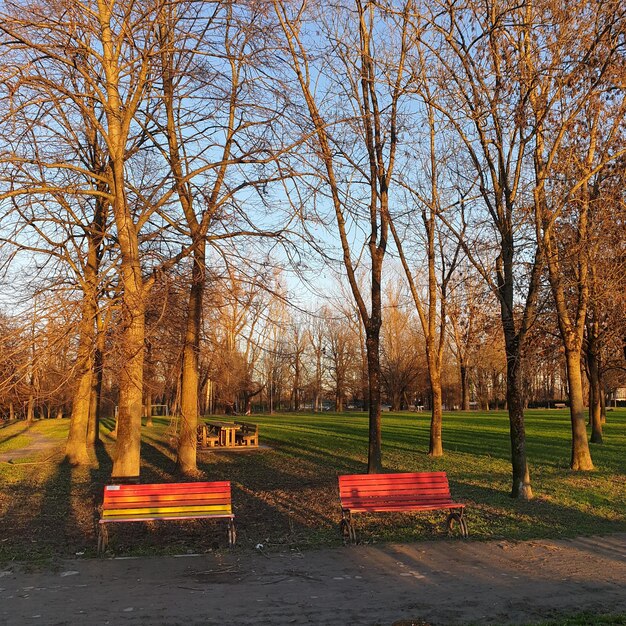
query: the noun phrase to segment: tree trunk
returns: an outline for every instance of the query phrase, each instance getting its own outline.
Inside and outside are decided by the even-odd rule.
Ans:
[[[507,356],[507,390],[506,395],[508,408],[510,431],[512,466],[512,484],[511,497],[529,501],[533,496],[531,486],[529,470],[527,463],[525,444],[525,429],[523,403],[523,394],[521,390],[520,380],[521,374],[519,366],[518,355]]]
[[[100,442],[100,431],[101,405],[103,382],[103,363],[106,337],[104,330],[104,324],[101,316],[98,316],[96,321],[97,325],[96,338],[96,345],[94,355],[94,374],[92,378],[92,383],[90,413],[88,431],[88,443],[93,447]]]
[[[499,290],[501,319],[505,343],[505,350],[507,365],[507,383],[506,396],[509,420],[511,447],[512,473],[512,482],[511,497],[529,501],[533,496],[525,446],[524,399],[522,383],[522,343],[524,335],[516,331],[515,320],[513,313],[513,266],[512,259],[514,247],[510,241],[503,245],[504,252],[499,273]],[[533,276],[539,266],[535,265]]]
[[[378,329],[367,330],[366,346],[367,350],[368,372],[368,379],[369,387],[368,391],[369,405],[369,436],[368,459],[368,473],[379,473],[382,471],[381,436],[381,415],[380,404],[381,400],[380,385],[380,330]]]
[[[391,411],[398,411],[401,409],[402,397],[402,392],[398,389],[397,385],[393,385],[393,389],[391,393]]]
[[[600,396],[601,414],[601,423],[603,426],[606,422],[606,399],[605,388],[603,382],[603,378],[600,374],[600,388],[601,392]]]
[[[153,403],[151,383],[144,386],[143,417],[145,418],[145,426],[149,428],[153,427],[152,412],[152,401]],[[152,365],[153,361],[152,354],[152,344],[149,339],[146,343],[144,371],[152,372]]]
[[[601,395],[602,395],[598,360],[594,350],[588,350],[587,358],[589,370],[589,385],[590,391],[589,414],[589,418],[592,429],[590,443],[603,443],[602,422],[602,410]]]
[[[292,406],[294,411],[299,411],[300,404],[299,401],[300,374],[300,357],[298,351],[297,353],[298,348],[296,348],[296,353],[294,369],[294,375],[292,395]]]
[[[199,367],[200,333],[206,264],[204,243],[202,241],[194,251],[192,277],[188,307],[185,343],[183,357],[181,392],[181,421],[177,455],[177,471],[184,475],[194,475],[197,471],[196,433],[198,424],[199,406]]]
[[[152,412],[153,408],[152,407],[152,392],[149,387],[145,392],[144,410],[146,419],[146,424],[145,422],[146,427],[153,427]]]
[[[129,478],[138,477],[140,472],[140,460],[144,357],[145,345],[145,287],[141,269],[138,230],[126,196],[126,155],[133,101],[122,102],[121,73],[127,70],[120,67],[125,61],[121,59],[122,52],[112,31],[113,15],[112,5],[102,0],[97,1],[97,14],[106,92],[105,110],[106,114],[109,186],[121,258],[120,269],[120,280],[123,291],[121,302],[122,331],[121,336],[121,366],[119,374],[119,407],[117,419],[117,439],[112,477]],[[140,85],[133,85],[134,89],[140,89]]]
[[[336,389],[335,400],[335,410],[338,412],[343,412],[344,408],[344,398],[343,383],[337,385]]]
[[[79,372],[79,383],[73,399],[69,432],[65,450],[66,460],[72,465],[85,465],[90,462],[87,444],[87,435],[89,423],[93,370],[93,360],[92,353],[94,320],[90,313],[90,307],[84,306],[79,342],[78,354]]]
[[[119,377],[119,405],[117,423],[117,440],[112,475],[114,477],[136,478],[140,473],[140,457],[143,387],[143,378],[145,327],[145,307],[139,263],[137,255],[132,263],[128,262],[122,269],[124,290],[122,305],[124,315],[122,341],[122,362]]]
[[[430,378],[432,397],[431,420],[430,431],[429,456],[435,457],[439,457],[443,456],[442,432],[442,397],[441,380],[436,367],[430,374]]]
[[[321,358],[322,354],[321,349],[318,349],[316,355],[316,377],[314,404],[314,412],[319,412],[321,409],[321,400],[322,392],[321,394],[322,384],[322,367]]]
[[[584,411],[583,390],[580,355],[577,351],[567,350],[566,355],[567,376],[569,389],[570,410],[572,437],[571,461],[570,466],[572,470],[593,470],[593,465],[587,439],[586,423]]]
[[[98,276],[100,260],[100,247],[103,235],[105,203],[98,199],[94,219],[88,240],[87,261],[84,272],[84,288],[79,337],[77,361],[79,370],[79,384],[73,400],[69,434],[66,446],[66,459],[72,465],[82,465],[90,463],[89,450],[95,444],[95,413],[93,405],[93,394],[96,377],[95,373],[97,344],[100,339],[96,324],[98,320]]]
[[[464,412],[470,410],[469,380],[469,370],[465,364],[461,364],[460,369],[461,386],[462,396],[462,405],[461,407]]]

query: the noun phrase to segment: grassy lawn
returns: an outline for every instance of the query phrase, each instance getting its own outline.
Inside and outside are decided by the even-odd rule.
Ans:
[[[527,445],[535,500],[520,503],[509,498],[510,476],[508,421],[505,412],[445,414],[444,422],[444,458],[432,459],[427,456],[429,419],[428,413],[383,413],[383,461],[386,471],[447,471],[454,499],[466,503],[471,540],[546,538],[626,531],[626,410],[609,412],[604,444],[591,446],[596,471],[574,474],[568,470],[571,437],[567,410],[527,411]],[[266,549],[305,549],[314,546],[340,546],[336,474],[365,472],[367,456],[367,419],[364,414],[304,413],[247,417],[260,425],[260,441],[271,448],[248,452],[198,451],[199,480],[232,480],[234,507],[238,522],[238,551],[261,545]],[[34,432],[59,441],[59,453],[50,459],[50,451],[23,462],[0,463],[0,561],[34,559],[95,553],[94,514],[111,471],[114,444],[106,424],[102,428],[104,444],[93,467],[73,469],[60,462],[69,420],[38,421],[29,432],[23,422],[0,429],[0,454],[25,445]],[[110,548],[116,555],[204,552],[227,546],[224,523],[198,522],[113,525]],[[412,541],[445,537],[445,513],[357,516],[358,533],[363,542]],[[168,419],[156,417],[154,428],[144,428],[142,448],[142,482],[176,481],[173,430]]]

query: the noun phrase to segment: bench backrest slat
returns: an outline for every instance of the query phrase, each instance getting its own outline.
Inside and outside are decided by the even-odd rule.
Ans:
[[[383,501],[395,501],[423,499],[433,501],[435,500],[445,502],[451,499],[450,491],[446,472],[430,472],[425,473],[372,474],[356,475],[339,475],[339,488],[341,501],[346,503],[363,501],[367,499],[379,499]]]

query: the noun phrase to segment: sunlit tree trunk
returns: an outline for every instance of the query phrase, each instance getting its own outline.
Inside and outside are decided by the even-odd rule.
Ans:
[[[90,462],[88,447],[88,433],[92,394],[92,384],[94,372],[95,319],[97,311],[94,295],[97,287],[95,274],[86,279],[87,286],[83,297],[82,316],[79,331],[79,344],[77,357],[78,381],[77,390],[73,399],[69,432],[65,451],[67,461],[72,465],[84,465]]]
[[[429,455],[435,457],[439,457],[443,455],[442,425],[443,421],[442,406],[442,396],[441,377],[440,379],[438,368],[434,367],[431,371],[429,367],[429,375],[430,379],[433,405],[432,406],[429,447]]]
[[[181,420],[177,458],[177,470],[184,475],[193,475],[197,470],[196,432],[198,423],[199,411],[199,359],[201,322],[205,275],[205,248],[202,242],[194,250],[191,286],[187,312],[186,331],[183,358],[181,390]]]

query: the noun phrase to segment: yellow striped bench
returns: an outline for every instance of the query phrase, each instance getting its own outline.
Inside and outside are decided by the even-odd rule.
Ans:
[[[230,481],[159,484],[129,484],[105,486],[98,533],[98,554],[106,549],[108,542],[107,524],[115,522],[139,522],[155,520],[181,520],[211,518],[222,518],[228,520],[228,540],[231,547],[236,543],[236,532],[232,510]]]

